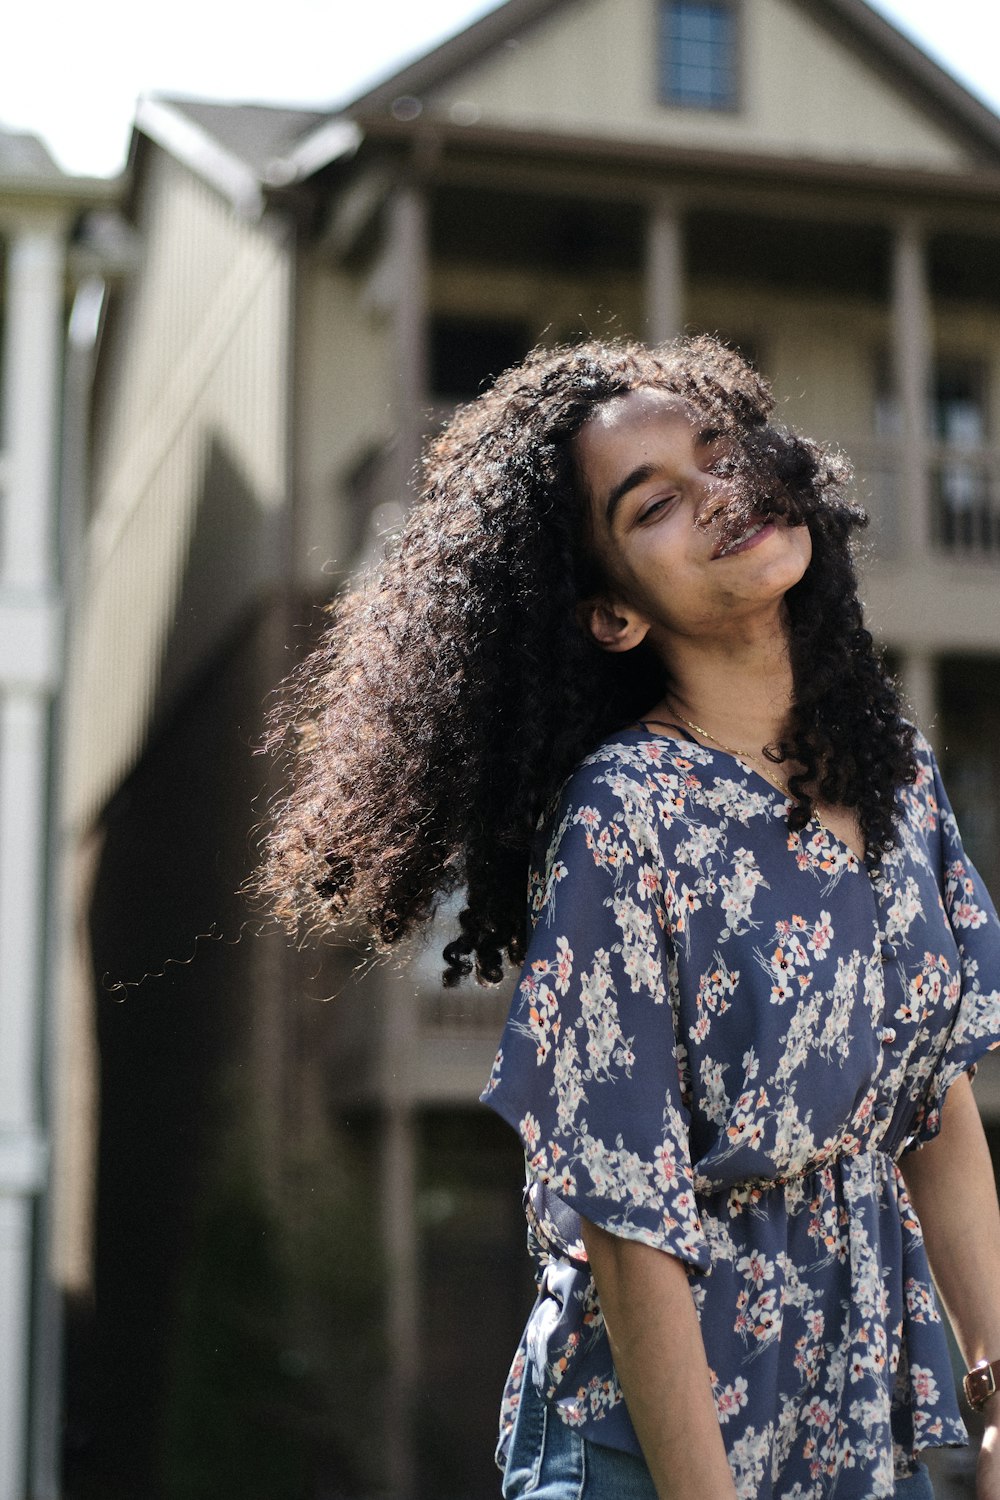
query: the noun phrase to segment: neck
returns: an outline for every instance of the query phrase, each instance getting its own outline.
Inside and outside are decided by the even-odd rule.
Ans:
[[[767,637],[716,646],[711,643],[687,641],[671,647],[669,660],[672,685],[656,716],[671,707],[730,746],[741,750],[756,750],[781,738],[785,731],[794,696],[791,665],[785,636],[771,633]]]

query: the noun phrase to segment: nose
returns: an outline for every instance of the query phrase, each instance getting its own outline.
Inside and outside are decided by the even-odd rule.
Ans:
[[[733,507],[735,496],[731,482],[716,475],[705,475],[702,480],[694,512],[694,524],[701,529],[707,529],[728,510]]]

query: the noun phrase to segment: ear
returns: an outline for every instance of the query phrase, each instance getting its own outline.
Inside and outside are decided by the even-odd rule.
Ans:
[[[577,618],[583,629],[590,634],[601,648],[610,652],[625,652],[637,646],[645,637],[650,627],[649,622],[645,618],[629,607],[603,597],[582,601],[577,608]]]

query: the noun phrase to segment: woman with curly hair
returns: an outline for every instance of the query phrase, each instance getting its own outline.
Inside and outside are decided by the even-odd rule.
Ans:
[[[426,452],[420,500],[385,564],[336,607],[324,644],[298,675],[274,734],[292,756],[292,787],[271,831],[265,887],[286,920],[315,929],[360,916],[388,946],[424,924],[444,893],[466,894],[444,979],[500,980],[507,959],[522,970],[485,1099],[519,1132],[527,1159],[526,1211],[539,1291],[504,1394],[499,1455],[507,1500],[600,1500],[928,1496],[922,1448],[965,1442],[929,1262],[971,1371],[966,1389],[988,1420],[978,1479],[980,1500],[1000,1500],[993,1365],[1000,1373],[1000,1212],[969,1078],[981,1053],[1000,1042],[1000,926],[963,849],[928,745],[907,722],[863,623],[851,548],[865,515],[845,497],[845,462],[774,423],[768,385],[724,345],[696,338],[660,348],[598,343],[532,356],[459,413]]]

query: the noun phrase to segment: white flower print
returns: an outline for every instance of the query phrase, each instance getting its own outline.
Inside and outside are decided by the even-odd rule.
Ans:
[[[732,1416],[748,1405],[748,1382],[744,1377],[738,1376],[733,1383],[715,1391],[715,1402],[719,1423],[725,1425]]]
[[[964,856],[927,747],[918,741],[919,779],[901,791],[899,839],[870,872],[818,823],[792,836],[783,799],[721,754],[644,732],[627,731],[587,759],[551,818],[529,886],[530,949],[486,1097],[521,1132],[532,1189],[529,1232],[540,1290],[525,1339],[554,1416],[592,1437],[627,1449],[634,1440],[614,1373],[599,1304],[580,1240],[578,1214],[685,1261],[713,1375],[712,1388],[738,1495],[760,1500],[827,1500],[833,1490],[874,1499],[893,1495],[893,1429],[927,1444],[962,1440],[940,1319],[919,1232],[893,1161],[908,1144],[935,1134],[947,1086],[1000,1038],[1000,931],[985,891]],[[508,1431],[519,1387],[513,1375],[503,1419]]]
[[[610,957],[606,950],[600,949],[594,954],[594,966],[590,973],[582,973],[580,979],[580,993],[581,1015],[587,1031],[586,1051],[588,1064],[588,1075],[597,1078],[610,1076],[613,1062],[628,1069],[627,1059],[631,1049],[621,1030],[617,1005],[613,997],[614,988],[610,970]]]
[[[721,1123],[725,1118],[728,1111],[729,1103],[725,1088],[723,1076],[727,1066],[706,1056],[701,1060],[700,1071],[703,1094],[703,1108],[708,1118],[716,1123]]]
[[[528,1111],[523,1117],[520,1123],[520,1132],[529,1151],[534,1151],[540,1138],[540,1128],[538,1120]]]
[[[888,907],[886,915],[885,928],[887,939],[892,942],[904,940],[914,922],[921,914],[922,908],[917,881],[912,877],[907,877],[902,886],[897,888],[894,900]]]
[[[819,917],[808,936],[807,941],[815,957],[820,958],[824,957],[830,949],[834,937],[834,933],[830,913],[824,910],[820,912]]]
[[[770,956],[769,965],[772,981],[770,1003],[780,1005],[795,996],[794,977],[794,956],[787,953],[782,947],[777,947]]]
[[[985,925],[989,919],[988,913],[974,898],[975,884],[961,861],[954,861],[947,869],[945,883],[945,901],[952,924],[957,928],[975,930]]]
[[[557,1052],[554,1071],[554,1086],[557,1102],[557,1124],[560,1131],[566,1131],[572,1126],[579,1108],[586,1099],[582,1076],[582,1069],[572,1028],[564,1034],[562,1042]]]
[[[522,981],[522,992],[528,1000],[527,1017],[527,1029],[536,1044],[536,1063],[540,1066],[548,1059],[554,1038],[558,1037],[560,1027],[558,1004],[553,991],[544,983],[538,983],[535,974]]]
[[[568,992],[573,970],[573,954],[565,937],[561,936],[556,939],[556,975],[555,988],[560,995],[565,996]]]
[[[763,1287],[765,1282],[773,1278],[774,1270],[774,1264],[763,1254],[758,1251],[742,1256],[736,1263],[736,1268],[759,1292]]]
[[[556,860],[550,867],[544,884],[539,887],[538,901],[539,907],[551,909],[552,898],[555,889],[568,873],[567,867],[562,861]]]
[[[741,847],[733,852],[733,874],[721,876],[719,883],[724,893],[720,908],[725,916],[727,932],[724,936],[741,932],[751,925],[751,913],[756,893],[759,887],[767,884],[751,851]]]
[[[913,1364],[910,1368],[910,1382],[918,1404],[922,1406],[930,1405],[936,1402],[938,1394],[938,1386],[933,1371],[918,1364]]]
[[[721,826],[714,828],[703,825],[697,825],[688,836],[677,845],[676,856],[679,863],[692,866],[700,870],[709,857],[719,852],[725,841],[725,829]]]

